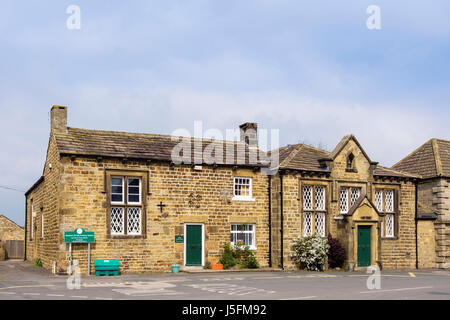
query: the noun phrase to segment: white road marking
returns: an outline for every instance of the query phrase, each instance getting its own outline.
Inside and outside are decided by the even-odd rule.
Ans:
[[[46,296],[57,297],[63,297],[66,295],[60,294],[46,294]]]
[[[21,293],[24,295],[28,295],[37,296],[41,294],[39,293]]]
[[[308,299],[317,298],[317,296],[306,296],[302,297],[289,298],[279,299],[281,300],[297,300]]]
[[[222,294],[235,295],[241,296],[243,295],[259,293],[268,294],[272,294],[276,291],[270,291],[263,289],[252,287],[241,286],[234,284],[222,284],[203,284],[185,285],[191,287],[205,291]]]
[[[378,293],[383,292],[400,291],[412,290],[429,289],[433,287],[431,286],[427,286],[429,287],[422,287],[404,288],[395,289],[377,290],[365,291],[359,293],[365,294],[363,293]]]
[[[71,296],[71,298],[79,298],[86,299],[89,297],[87,296]]]
[[[55,285],[28,285],[26,286],[15,286],[5,287],[1,287],[0,290],[12,289],[17,288],[25,288],[42,287],[51,287]]]
[[[409,272],[410,277],[414,277],[415,278],[416,277],[414,273],[413,272]]]
[[[8,295],[17,294],[14,292],[0,292],[0,294],[10,294]]]
[[[107,298],[99,297],[95,297],[95,299],[100,300],[113,300],[113,298]]]

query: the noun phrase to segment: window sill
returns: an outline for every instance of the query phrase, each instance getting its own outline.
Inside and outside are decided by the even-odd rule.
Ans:
[[[395,237],[382,237],[381,240],[398,240],[399,239],[398,236],[393,236]]]
[[[249,201],[251,202],[255,201],[255,198],[247,197],[242,197],[236,196],[232,198],[232,201]]]
[[[141,239],[146,239],[146,235],[112,235],[110,234],[106,237],[108,237],[108,239]]]
[[[255,251],[257,250],[257,247],[255,246],[247,246],[243,245],[241,246],[243,250],[244,249],[246,248],[244,247],[249,247],[250,250]],[[232,247],[236,247],[236,245],[232,244]]]

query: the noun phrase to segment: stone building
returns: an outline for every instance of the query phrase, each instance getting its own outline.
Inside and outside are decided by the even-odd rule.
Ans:
[[[5,216],[1,214],[0,215],[0,241],[13,240],[23,240],[24,238],[24,229],[11,220]]]
[[[91,246],[91,271],[95,259],[120,259],[120,272],[169,271],[172,264],[184,266],[203,266],[207,262],[218,263],[224,243],[240,241],[254,250],[259,264],[264,267],[268,265],[269,242],[268,233],[268,178],[260,173],[262,164],[257,146],[257,125],[249,122],[240,126],[241,141],[223,141],[176,137],[164,135],[88,130],[67,127],[67,107],[53,106],[51,110],[51,129],[43,176],[26,192],[26,260],[41,258],[44,268],[51,269],[56,263],[56,270],[62,272],[67,271],[69,256],[68,244],[64,242],[64,232],[80,228],[95,232],[95,242]],[[78,260],[83,273],[87,271],[87,244],[73,244],[72,250],[73,260]]]
[[[53,106],[51,110],[51,129],[43,175],[26,193],[25,254],[27,260],[41,259],[45,268],[63,272],[68,269],[69,247],[64,241],[64,232],[82,228],[95,233],[95,242],[91,246],[91,271],[95,259],[120,259],[120,272],[169,271],[172,264],[180,264],[182,268],[219,262],[225,243],[243,243],[254,251],[260,266],[278,267],[289,270],[297,268],[291,257],[293,243],[297,238],[313,234],[338,238],[345,248],[347,257],[346,266],[351,270],[376,264],[385,269],[425,268],[435,264],[442,268],[443,247],[448,241],[440,238],[448,229],[448,207],[442,200],[448,198],[448,179],[438,174],[426,181],[423,173],[400,167],[388,169],[371,160],[353,134],[345,136],[331,152],[301,144],[289,145],[265,154],[258,149],[258,129],[256,123],[244,123],[237,131],[237,141],[222,141],[151,134],[90,130],[67,127],[67,107]],[[86,244],[72,244],[72,258],[79,261],[82,272],[87,272],[88,251]],[[416,191],[423,198],[426,188],[431,189],[430,201],[417,203]],[[429,221],[430,215],[417,215],[435,207],[439,219]],[[439,172],[447,172],[450,166],[442,161]],[[273,167],[272,157],[277,157],[279,164]]]
[[[450,140],[431,139],[393,166],[394,169],[417,174],[421,176],[417,186],[418,198],[418,218],[421,223],[421,227],[419,231],[419,237],[420,267],[450,268],[450,155]]]
[[[347,266],[350,270],[375,264],[385,269],[416,268],[415,207],[415,181],[418,176],[383,167],[371,160],[353,135],[348,135],[343,138],[332,152],[329,152],[303,144],[288,145],[279,149],[280,161],[278,173],[271,177],[271,189],[272,259],[273,263],[285,269],[293,269],[298,268],[291,258],[293,242],[300,236],[304,237],[315,233],[325,237],[329,234],[340,241],[347,254]]]

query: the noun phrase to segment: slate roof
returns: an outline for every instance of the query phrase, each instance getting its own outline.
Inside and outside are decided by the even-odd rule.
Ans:
[[[177,139],[173,140],[176,136],[153,134],[94,130],[73,128],[67,128],[67,133],[55,133],[56,143],[60,154],[105,157],[167,161],[172,161],[172,150],[181,140]],[[223,144],[223,161],[217,161],[217,164],[221,164],[251,166],[264,166],[263,159],[259,159],[256,163],[250,163],[249,150],[258,152],[259,150],[254,147],[248,147],[245,143],[233,141],[202,139],[202,150],[213,142]],[[227,157],[226,150],[230,147],[234,147],[234,155],[232,163],[227,163],[226,158]],[[194,163],[194,143],[198,143],[199,139],[191,138],[187,138],[191,143],[191,163]],[[245,150],[245,155],[243,158],[240,152],[238,157],[238,150]],[[203,161],[200,163],[207,163]]]
[[[425,143],[392,167],[393,169],[420,175],[423,179],[443,176],[444,177],[450,177],[450,140],[437,139],[433,138]]]
[[[303,171],[321,172],[328,173],[330,172],[328,168],[321,166],[321,160],[326,160],[331,161],[335,159],[338,154],[349,140],[352,139],[356,142],[369,162],[373,163],[359,144],[353,135],[346,135],[337,145],[332,152],[330,152],[304,144],[295,144],[282,147],[278,149],[279,155],[279,169],[289,169]],[[385,177],[410,178],[416,178],[420,177],[417,175],[392,169],[377,165],[374,171],[374,176]]]

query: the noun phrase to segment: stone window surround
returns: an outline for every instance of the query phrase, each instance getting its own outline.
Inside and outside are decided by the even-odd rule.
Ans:
[[[103,192],[106,196],[106,229],[106,237],[109,239],[146,239],[147,237],[146,222],[147,200],[149,180],[149,172],[145,170],[119,169],[105,168],[104,173],[104,188]],[[118,176],[136,178],[140,178],[141,182],[141,204],[129,203],[130,207],[141,207],[141,234],[137,235],[131,235],[125,234],[117,235],[111,234],[110,218],[111,212],[111,207],[122,206],[128,207],[128,204],[119,204],[111,203],[110,198],[111,200],[110,189],[111,177],[115,177]],[[124,232],[126,231],[127,227],[126,221],[124,221]],[[124,219],[126,219],[126,210],[124,210]],[[126,192],[124,192],[124,201],[125,199]]]
[[[300,199],[299,207],[301,211],[301,224],[302,222],[301,231],[303,237],[304,235],[304,226],[305,222],[304,213],[311,213],[312,215],[311,220],[312,218],[312,234],[314,234],[315,230],[316,213],[325,213],[325,238],[329,232],[328,229],[329,225],[328,220],[328,212],[329,194],[330,196],[329,187],[329,181],[313,180],[306,181],[300,180],[299,188],[300,194],[299,201]],[[325,197],[325,208],[322,210],[317,210],[315,204],[315,187],[324,187]],[[312,210],[304,210],[303,199],[304,194],[303,187],[306,186],[312,186],[312,200],[313,206]]]

